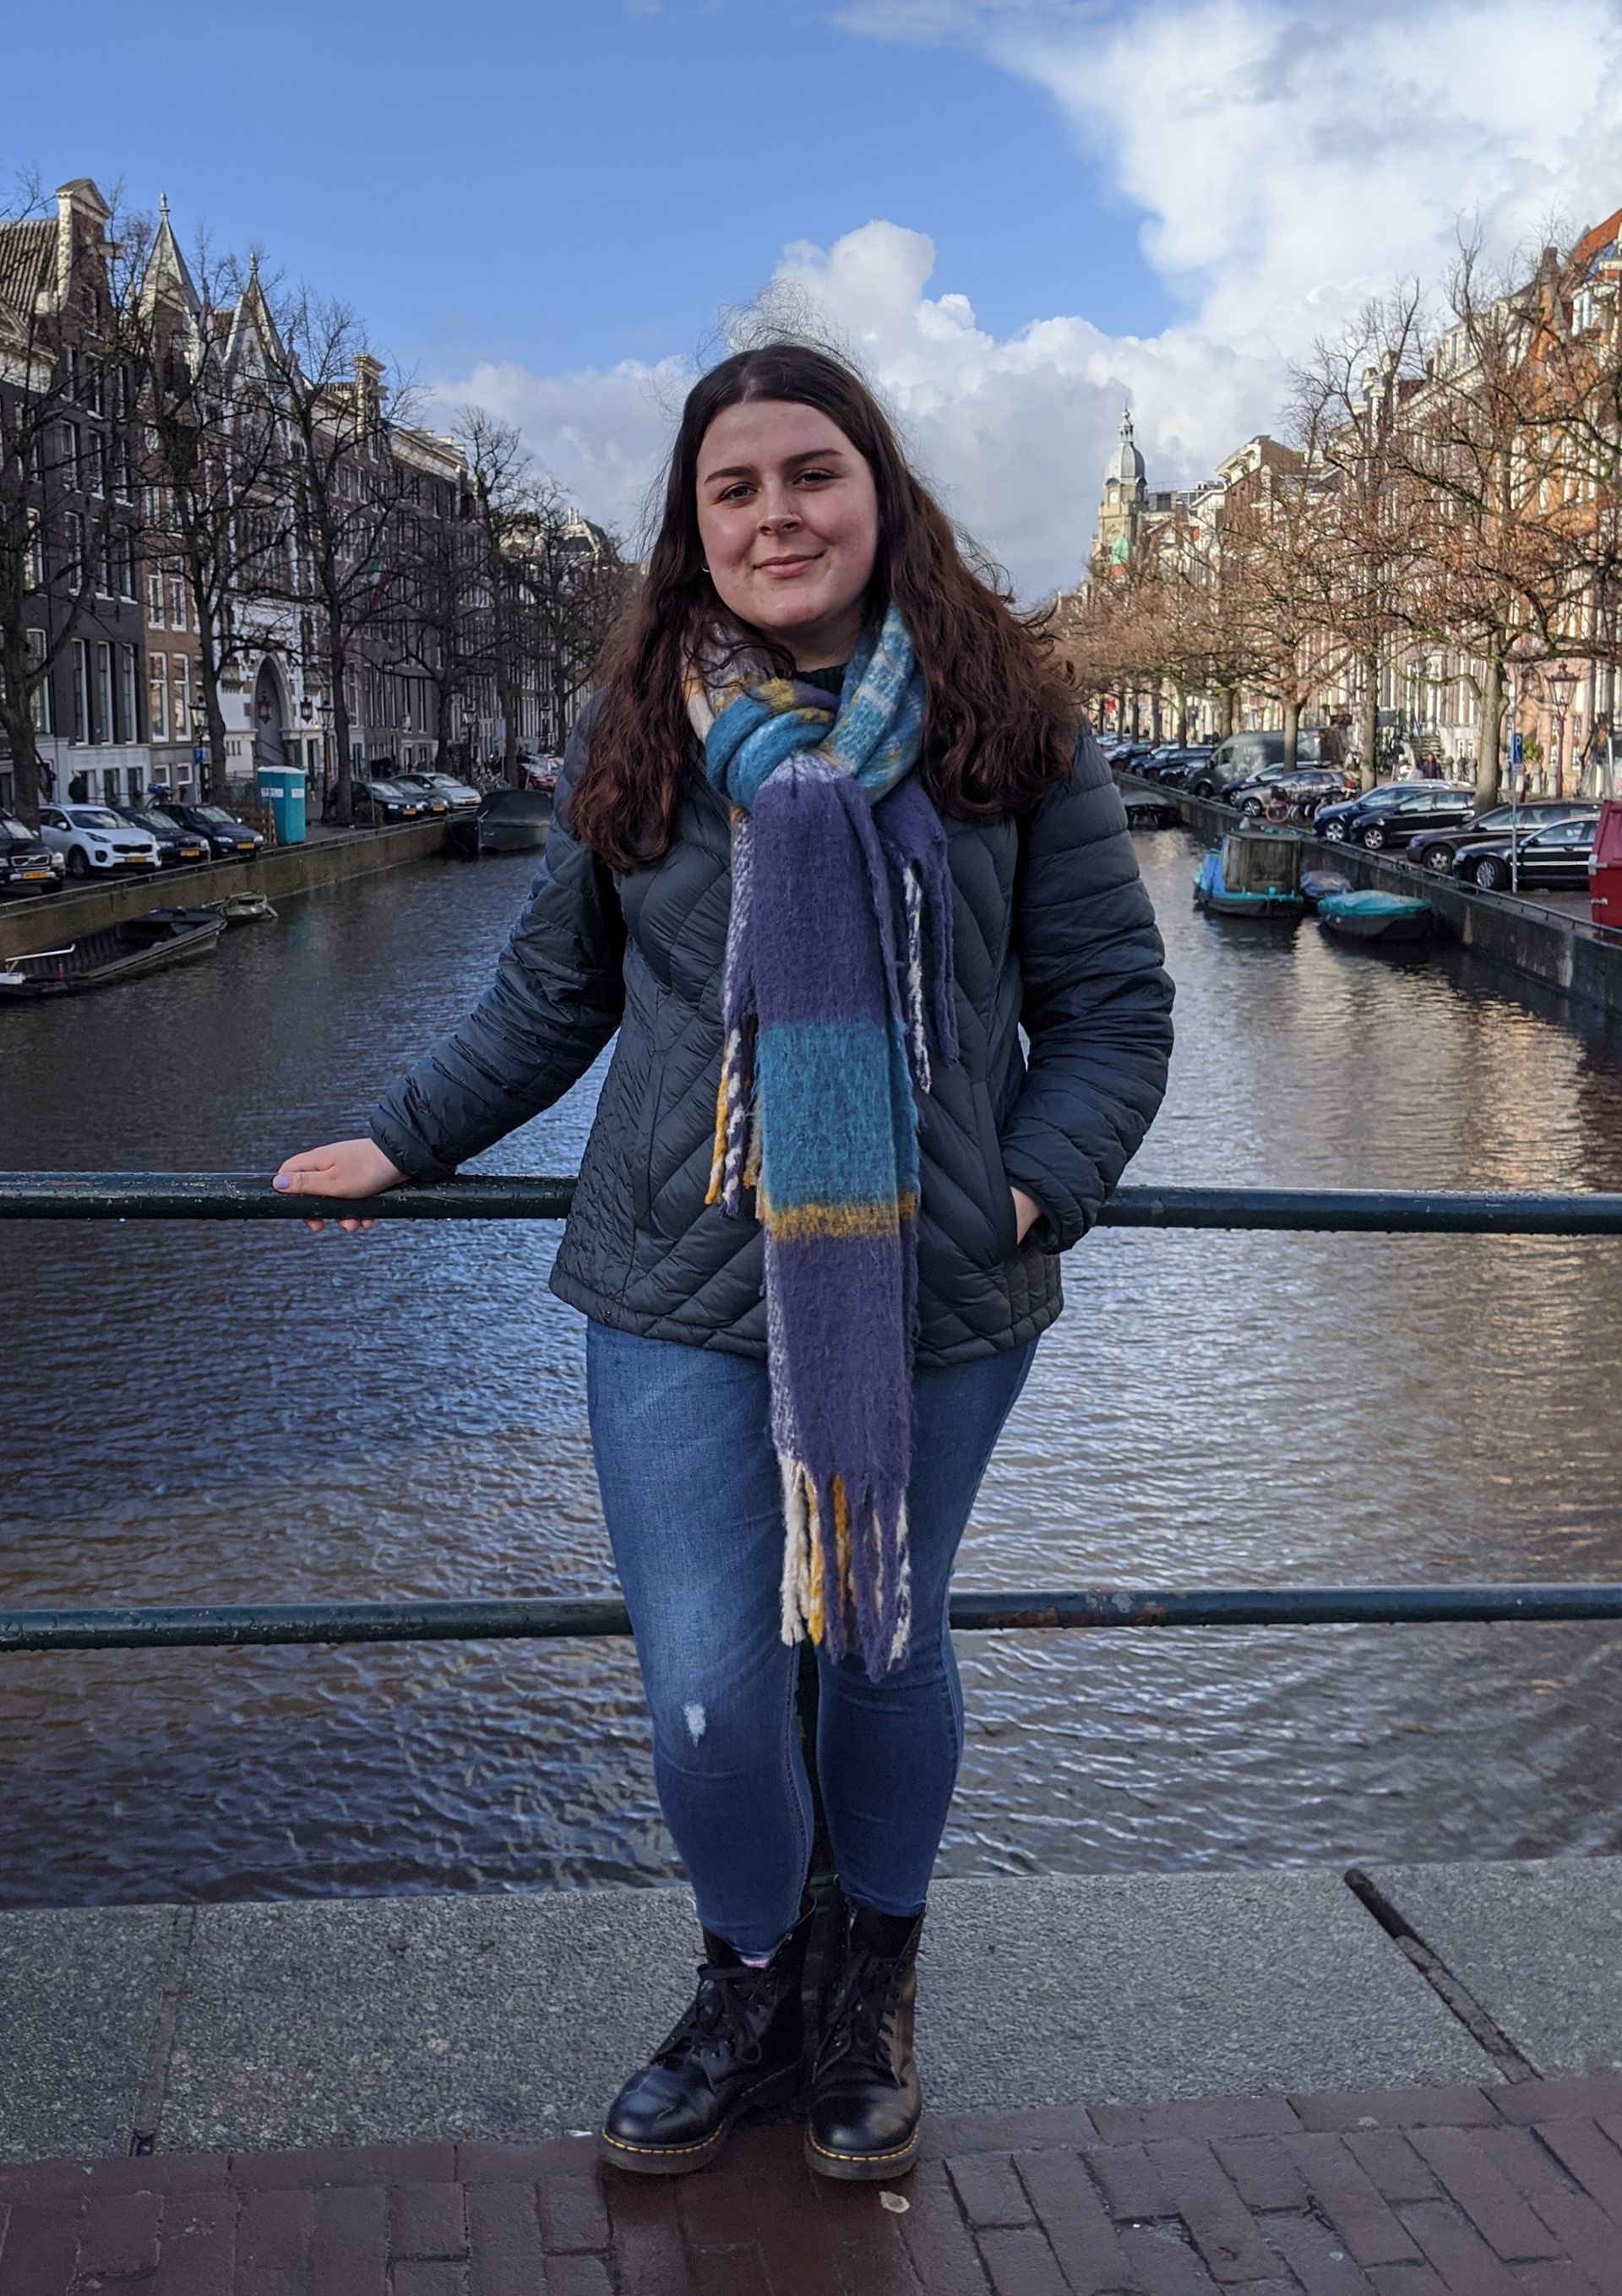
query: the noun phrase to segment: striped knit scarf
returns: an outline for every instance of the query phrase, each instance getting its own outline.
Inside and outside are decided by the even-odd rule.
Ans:
[[[807,1630],[837,1660],[854,1651],[873,1681],[906,1659],[912,1632],[905,1501],[911,1459],[912,1365],[916,1328],[917,1095],[930,1086],[926,1014],[937,1058],[957,1057],[946,840],[938,814],[914,774],[924,690],[904,621],[891,606],[879,632],[864,636],[848,669],[836,713],[819,688],[733,668],[724,684],[698,671],[689,679],[689,715],[705,746],[707,776],[732,808],[732,903],[723,980],[724,1048],[709,1201],[741,1218],[750,1187],[764,1230],[771,1432],[782,1472],[785,1518],[782,1634],[792,1644]]]

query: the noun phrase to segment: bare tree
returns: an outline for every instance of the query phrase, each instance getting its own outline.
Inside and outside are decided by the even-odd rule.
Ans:
[[[283,595],[311,613],[331,701],[337,753],[332,816],[344,826],[352,819],[350,675],[359,668],[361,636],[395,611],[389,585],[400,570],[395,556],[406,473],[392,448],[391,432],[409,414],[408,393],[371,352],[359,321],[348,308],[306,291],[267,304],[265,355],[268,381],[287,439],[294,536]]]
[[[614,535],[583,520],[553,482],[542,477],[531,486],[528,515],[517,539],[541,686],[547,706],[549,742],[558,749],[566,739],[623,603],[629,571]]]
[[[534,602],[525,572],[524,552],[536,523],[537,483],[531,459],[516,430],[480,407],[468,407],[460,415],[454,432],[465,455],[472,507],[474,539],[471,557],[477,597],[479,636],[476,641],[495,686],[497,711],[504,728],[503,774],[507,783],[517,783],[525,663],[535,658]]]
[[[1431,624],[1473,659],[1479,719],[1478,798],[1485,805],[1497,797],[1506,675],[1592,650],[1596,641],[1588,608],[1615,567],[1616,520],[1603,511],[1602,495],[1613,489],[1615,445],[1602,414],[1605,381],[1565,354],[1561,258],[1548,250],[1531,281],[1515,284],[1488,272],[1478,249],[1466,246],[1447,283],[1445,329],[1393,438],[1393,450],[1411,483],[1419,541],[1431,572]]]
[[[217,264],[200,247],[195,266],[186,265],[163,213],[135,303],[131,334],[138,364],[144,441],[145,554],[184,573],[199,637],[199,668],[209,739],[203,791],[212,800],[224,795],[226,738],[221,693],[221,676],[247,649],[237,608],[242,600],[287,589],[294,510],[290,455],[262,352],[271,325],[252,266],[244,283],[230,258]]]
[[[1307,466],[1329,480],[1315,491],[1312,545],[1323,554],[1327,578],[1320,586],[1325,619],[1337,634],[1357,676],[1357,740],[1363,788],[1372,788],[1376,777],[1380,674],[1399,638],[1423,627],[1429,592],[1422,519],[1415,516],[1413,478],[1397,445],[1405,406],[1423,382],[1422,303],[1419,287],[1409,282],[1373,302],[1336,339],[1318,341],[1311,358],[1294,371],[1293,432]]]

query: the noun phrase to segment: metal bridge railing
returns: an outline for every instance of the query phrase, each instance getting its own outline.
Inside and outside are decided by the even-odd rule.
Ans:
[[[951,1598],[954,1630],[1466,1623],[1622,1620],[1622,1583],[961,1592]],[[631,1630],[623,1603],[608,1596],[0,1611],[0,1652],[626,1636]],[[253,1176],[37,1172],[0,1174],[0,1219],[292,1219],[357,1216],[382,1220],[544,1219],[563,1218],[572,1202],[574,1178],[479,1176],[404,1187],[363,1203],[286,1196]],[[1125,1227],[1537,1236],[1622,1236],[1622,1193],[1508,1193],[1131,1186],[1117,1191],[1100,1224]]]

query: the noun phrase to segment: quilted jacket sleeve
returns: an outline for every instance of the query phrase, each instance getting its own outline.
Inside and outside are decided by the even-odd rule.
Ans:
[[[584,763],[585,719],[572,735],[559,778],[546,846],[528,901],[498,962],[495,978],[468,1018],[389,1091],[367,1120],[367,1132],[395,1164],[411,1178],[446,1178],[463,1161],[549,1107],[585,1074],[619,1024],[624,1003],[624,922],[611,875],[566,826],[567,797]]]
[[[1008,1179],[1044,1207],[1033,1240],[1050,1250],[1065,1250],[1088,1231],[1141,1142],[1164,1096],[1172,1038],[1172,988],[1151,905],[1141,882],[1120,800],[1094,739],[1084,732],[1069,780],[1047,791],[1023,830],[1013,922],[1023,987],[1021,1024],[1029,1040],[1029,1064],[1023,1086],[1002,1128],[1000,1146]]]

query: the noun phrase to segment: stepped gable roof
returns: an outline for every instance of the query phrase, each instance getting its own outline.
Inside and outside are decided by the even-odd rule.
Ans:
[[[1105,480],[1133,488],[1142,485],[1145,476],[1145,461],[1135,445],[1130,408],[1123,412],[1117,448],[1106,467]]]

